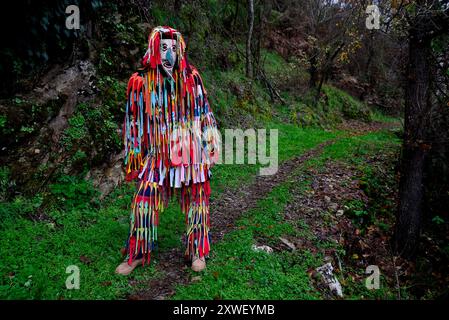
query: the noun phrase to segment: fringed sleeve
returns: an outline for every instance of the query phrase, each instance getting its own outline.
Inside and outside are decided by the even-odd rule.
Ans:
[[[201,121],[202,141],[204,156],[207,164],[208,164],[212,167],[216,162],[217,164],[220,154],[221,140],[221,136],[219,131],[217,122],[214,116],[213,111],[208,101],[207,96],[207,92],[205,88],[201,77],[199,73],[195,69],[194,73],[195,81],[197,85],[197,92],[201,107]]]
[[[145,139],[144,128],[146,97],[144,93],[145,91],[144,78],[137,73],[134,73],[129,80],[127,88],[127,97],[125,117],[123,127],[123,140],[125,148],[125,155],[124,159],[125,171],[125,177],[126,181],[137,180],[140,170],[143,166],[143,162],[147,152],[147,148]]]

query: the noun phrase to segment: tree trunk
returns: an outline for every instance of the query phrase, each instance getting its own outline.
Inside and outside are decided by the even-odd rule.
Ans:
[[[317,60],[317,56],[316,52],[313,52],[313,53],[309,59],[310,68],[308,69],[310,77],[309,80],[309,88],[311,89],[315,89],[318,81],[318,75]]]
[[[248,29],[246,45],[246,76],[250,78],[253,78],[253,66],[252,61],[251,42],[253,32],[254,20],[254,1],[252,0],[248,0],[247,3],[248,25]]]
[[[344,42],[341,42],[332,55],[327,54],[326,57],[326,61],[320,73],[320,80],[317,88],[316,91],[314,102],[314,107],[316,107],[320,98],[322,87],[326,80],[328,79],[329,73],[333,65],[333,61],[334,61],[338,54],[343,48],[345,44]]]
[[[413,258],[418,244],[423,218],[423,181],[424,165],[427,152],[426,141],[426,132],[429,126],[428,121],[431,104],[430,100],[431,66],[429,60],[431,56],[431,43],[422,26],[416,25],[410,28],[409,39],[409,62],[407,68],[407,75],[405,95],[405,113],[404,136],[401,169],[401,176],[399,186],[399,203],[395,228],[394,247],[396,252],[406,258]]]
[[[368,90],[373,87],[373,81],[374,79],[371,67],[375,52],[374,49],[374,33],[371,31],[368,38],[367,42],[368,52],[368,58],[365,67],[364,72],[366,76],[365,80],[368,84],[368,88],[364,88],[360,94],[359,96],[359,100],[363,101],[364,100]]]
[[[240,1],[236,1],[236,3],[234,15],[233,19],[232,24],[231,34],[234,34],[235,30],[235,28],[237,20],[239,9],[239,5]]]
[[[182,4],[182,0],[175,0],[173,5],[173,9],[175,13],[175,15],[177,15],[178,17]]]
[[[258,75],[258,72],[260,67],[261,47],[263,24],[263,4],[255,7],[259,8],[257,10],[257,15],[258,17],[255,29],[255,31],[253,43],[253,61],[252,59],[253,65],[253,76]]]

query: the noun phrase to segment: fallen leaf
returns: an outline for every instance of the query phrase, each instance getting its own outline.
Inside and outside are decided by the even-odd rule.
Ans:
[[[296,249],[295,245],[288,240],[284,238],[280,237],[278,238],[286,245],[293,250],[297,250]]]
[[[81,256],[80,257],[80,261],[86,264],[90,264],[92,261],[91,259],[83,255]]]

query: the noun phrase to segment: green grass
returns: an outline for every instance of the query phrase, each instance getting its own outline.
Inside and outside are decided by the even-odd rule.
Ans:
[[[1,275],[0,298],[5,299],[82,299],[86,298],[101,299],[120,297],[128,288],[127,280],[116,277],[113,272],[118,261],[117,253],[123,241],[123,235],[126,230],[126,223],[118,221],[124,215],[119,205],[97,211],[86,209],[66,211],[54,210],[49,213],[52,220],[35,222],[25,218],[19,217],[1,231],[0,252],[1,256],[0,271]],[[69,290],[65,289],[66,268],[71,265],[77,265],[80,270],[80,290]]]
[[[371,111],[365,103],[353,97],[347,93],[331,85],[323,85],[320,97],[316,103],[316,92],[313,90],[308,90],[304,95],[298,96],[293,93],[285,93],[284,96],[287,102],[287,106],[280,106],[278,109],[279,114],[290,122],[305,127],[334,128],[344,120],[360,120],[365,122],[369,122],[375,120]],[[384,121],[379,114],[377,120]]]
[[[147,280],[160,275],[155,274],[155,259],[150,267],[144,269],[140,268],[127,279],[114,275],[114,269],[122,259],[119,252],[128,234],[128,215],[134,188],[134,184],[125,184],[102,202],[98,201],[96,191],[85,181],[67,177],[52,186],[52,199],[45,220],[30,221],[36,209],[43,201],[39,195],[32,199],[16,198],[15,203],[5,202],[0,205],[0,212],[3,222],[0,231],[0,298],[7,299],[107,299],[122,298],[137,288],[131,286],[129,280],[142,285]],[[272,123],[268,128],[279,129],[279,156],[280,162],[300,154],[326,140],[335,137],[336,133],[315,129],[302,129],[293,125]],[[227,188],[235,188],[244,183],[249,183],[258,172],[259,165],[217,165],[213,170],[213,196],[216,197]],[[173,200],[171,204],[161,216],[159,232],[159,247],[160,251],[182,245],[181,238],[184,229],[184,218]],[[80,290],[66,290],[65,281],[68,276],[65,272],[69,264],[80,267]]]
[[[0,272],[1,276],[0,299],[107,299],[124,298],[126,294],[138,288],[131,286],[129,282],[142,283],[157,275],[154,262],[145,269],[139,268],[128,278],[115,275],[114,270],[121,261],[120,249],[124,244],[128,231],[128,209],[133,191],[132,185],[126,185],[118,189],[105,200],[102,207],[96,211],[93,207],[65,209],[54,209],[49,212],[49,217],[44,221],[32,221],[24,217],[17,217],[6,222],[0,232],[2,239],[0,246]],[[181,243],[180,235],[184,229],[183,221],[176,206],[172,205],[161,216],[160,249],[165,250]],[[66,268],[72,264],[80,268],[80,290],[66,290],[65,283],[67,277]]]
[[[343,117],[350,119],[360,119],[366,121],[372,121],[372,114],[370,109],[366,105],[366,104],[358,100],[347,93],[341,90],[329,85],[325,85],[323,88],[323,92],[327,98],[327,106],[324,107],[329,109],[324,111],[337,111],[342,113]]]
[[[313,241],[318,250],[315,255],[308,251],[285,251],[269,254],[252,250],[251,246],[261,239],[268,245],[275,243],[280,236],[287,235],[310,239],[316,238],[301,219],[292,225],[283,219],[283,208],[291,199],[294,192],[304,193],[309,187],[311,179],[307,169],[313,167],[321,170],[328,160],[337,160],[357,164],[364,168],[367,164],[362,165],[365,157],[387,149],[399,147],[398,141],[391,132],[383,131],[340,139],[335,143],[325,148],[323,154],[307,162],[293,174],[290,180],[274,188],[265,198],[260,201],[255,209],[247,211],[236,223],[237,229],[226,235],[222,242],[215,244],[207,268],[200,277],[199,281],[185,286],[178,286],[172,299],[319,299],[320,295],[312,286],[307,271],[323,264],[323,254],[325,248],[333,247],[344,256],[344,248],[329,242]],[[344,284],[345,295],[346,299],[385,299],[394,298],[394,290],[381,278],[381,290],[368,290],[364,285],[365,270],[351,270],[351,272],[360,275],[362,280],[355,280],[337,275]]]
[[[119,251],[127,237],[129,208],[134,190],[134,184],[125,184],[102,202],[94,201],[86,205],[88,196],[95,197],[95,193],[85,182],[65,181],[71,187],[66,190],[63,181],[52,188],[60,204],[49,211],[47,219],[32,221],[29,217],[42,200],[39,196],[29,200],[23,199],[15,204],[1,203],[2,215],[8,217],[3,222],[0,234],[2,241],[0,245],[0,298],[7,299],[109,299],[122,298],[140,287],[131,286],[130,281],[143,286],[147,280],[162,276],[155,271],[156,258],[146,269],[139,268],[128,278],[116,276],[113,271],[121,259]],[[268,255],[250,250],[255,238],[264,238],[269,242],[284,234],[296,234],[297,230],[282,220],[282,208],[289,201],[293,180],[276,188],[237,224],[243,228],[227,235],[223,242],[214,244],[213,257],[208,267],[208,272],[198,284],[180,288],[175,298],[189,297],[202,298],[268,298],[291,299],[299,298],[310,299],[318,298],[310,286],[305,270],[317,264],[320,258],[305,252],[292,254],[280,253]],[[288,124],[272,123],[268,128],[279,129],[279,158],[281,162],[303,153],[322,142],[340,136],[342,132],[331,132],[320,129],[304,129]],[[332,145],[325,148],[323,155],[309,162],[318,164],[330,159],[341,159],[353,154],[352,161],[361,161],[367,153],[381,151],[381,144],[395,138],[389,132],[377,132],[358,137],[342,138]],[[242,182],[249,183],[258,172],[258,165],[217,165],[213,170],[213,188],[215,197],[228,188],[237,188]],[[181,237],[184,230],[184,220],[174,200],[162,215],[159,233],[159,250],[167,250],[176,246],[182,246]],[[65,289],[66,269],[70,265],[79,266],[81,274],[79,291]],[[76,196],[81,188],[87,190],[81,198],[82,204],[76,203]],[[307,230],[307,226],[303,226],[298,236],[313,237]]]
[[[301,154],[317,145],[342,134],[341,132],[324,130],[315,128],[301,128],[292,124],[269,122],[265,128],[267,133],[267,144],[269,141],[269,133],[271,129],[278,130],[278,158],[280,163]],[[220,192],[227,188],[233,188],[238,187],[242,183],[249,183],[258,173],[262,164],[258,163],[254,165],[246,164],[246,154],[245,156],[245,164],[224,164],[215,166],[212,171],[213,173],[212,186],[213,190]],[[267,154],[270,149],[267,145]]]
[[[113,299],[122,298],[145,285],[149,280],[163,275],[156,273],[157,251],[150,267],[137,269],[128,279],[114,274],[114,269],[121,260],[119,252],[128,234],[128,215],[134,188],[134,184],[125,184],[102,202],[96,200],[97,193],[85,182],[62,180],[51,188],[55,201],[42,220],[31,221],[34,211],[42,202],[42,196],[38,195],[32,199],[16,198],[15,203],[5,202],[0,205],[0,211],[3,221],[0,231],[0,298],[7,299]],[[200,283],[178,288],[175,299],[184,297],[207,298],[244,298],[315,299],[319,297],[310,285],[306,270],[320,262],[320,257],[307,252],[265,254],[251,251],[251,245],[258,239],[264,239],[269,243],[286,234],[313,238],[305,224],[299,230],[282,220],[282,208],[289,200],[295,179],[277,187],[237,224],[243,228],[228,234],[222,242],[214,244],[212,259]],[[309,165],[321,165],[330,159],[336,160],[350,157],[353,161],[362,163],[367,154],[381,151],[385,144],[398,142],[392,132],[374,132],[359,137],[341,138],[335,143],[325,148],[321,156],[309,161]],[[304,129],[291,124],[270,122],[266,129],[279,129],[279,163],[301,154],[327,140],[342,136],[343,132],[309,128]],[[260,165],[218,165],[213,168],[213,196],[215,197],[228,188],[235,189],[243,183],[249,183],[257,175]],[[184,219],[176,203],[174,200],[161,216],[159,232],[159,249],[163,251],[178,246],[182,246],[181,237],[184,230]],[[71,265],[79,266],[81,274],[79,291],[65,289],[66,268]]]
[[[223,240],[215,245],[208,266],[201,276],[200,281],[188,286],[178,286],[172,299],[312,299],[318,299],[319,296],[311,286],[307,271],[312,266],[316,266],[320,258],[306,251],[302,252],[282,252],[270,253],[255,251],[251,247],[256,243],[256,239],[264,239],[266,244],[277,240],[280,235],[295,235],[297,231],[283,219],[282,209],[291,198],[291,188],[296,184],[293,180],[272,189],[268,196],[259,202],[257,208],[246,212],[243,218],[236,222],[237,230],[227,234]]]
[[[394,148],[399,145],[400,141],[394,133],[393,131],[387,130],[380,130],[382,131],[377,131],[358,136],[343,137],[334,143],[326,147],[320,157],[313,159],[312,162],[316,164],[323,164],[327,161],[332,160],[340,160],[345,159],[355,164],[364,164],[365,158],[368,155],[374,154],[381,151],[386,148]],[[352,156],[348,158],[348,153]]]
[[[372,120],[387,123],[401,123],[402,121],[402,120],[396,117],[391,116],[383,114],[383,113],[376,110],[372,112]]]

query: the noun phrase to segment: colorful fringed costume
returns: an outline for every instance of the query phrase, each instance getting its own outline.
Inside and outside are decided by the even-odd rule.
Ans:
[[[187,228],[185,240],[185,258],[192,259],[194,255],[208,258],[211,238],[210,229],[209,198],[211,193],[210,182],[210,168],[218,159],[220,143],[220,136],[215,118],[209,105],[203,82],[196,68],[188,63],[185,53],[185,43],[181,34],[174,29],[167,27],[158,27],[153,29],[149,37],[148,49],[142,61],[143,68],[132,75],[128,83],[126,111],[123,127],[123,139],[125,146],[125,168],[127,181],[138,181],[138,189],[133,199],[131,209],[129,238],[126,244],[127,260],[130,265],[134,259],[142,257],[144,262],[150,263],[150,253],[156,246],[159,216],[167,205],[170,198],[176,194],[185,217]],[[162,39],[171,39],[176,55],[172,71],[168,72],[163,68],[160,50]]]

